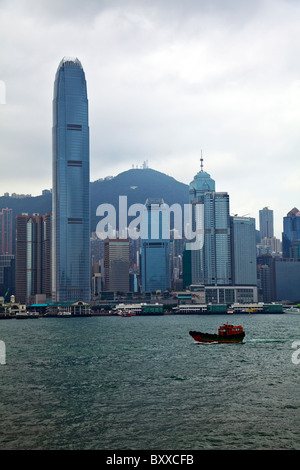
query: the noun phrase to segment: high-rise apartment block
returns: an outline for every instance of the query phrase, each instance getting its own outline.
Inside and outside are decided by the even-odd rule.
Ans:
[[[13,253],[13,212],[11,208],[3,208],[0,213],[0,295],[7,299],[8,295],[14,293],[15,277],[15,257]]]
[[[16,301],[23,303],[31,302],[35,295],[43,294],[48,299],[51,295],[51,214],[46,214],[41,216],[37,214],[30,216],[26,214],[16,216],[16,244],[15,267],[15,293]]]
[[[274,236],[274,229],[273,210],[271,210],[267,207],[265,207],[259,211],[260,238],[260,242],[257,246],[258,254],[261,255],[269,253],[275,255],[273,256],[278,256],[281,252],[281,241]]]
[[[15,290],[15,255],[11,254],[0,254],[0,295],[8,299],[11,294],[14,294]]]
[[[271,210],[267,207],[264,207],[263,209],[259,211],[259,215],[260,231],[261,239],[267,238],[270,239],[274,236],[273,219],[273,210]]]
[[[53,221],[53,251],[52,276],[53,302],[70,302],[81,301],[90,302],[90,255],[89,250],[90,240],[89,199],[89,135],[87,90],[84,70],[78,58],[64,58],[60,63],[55,77],[53,105],[53,182],[52,199]]]
[[[12,209],[7,208],[3,208],[0,214],[0,254],[13,254],[12,241],[12,235],[13,217],[13,213]]]
[[[125,293],[130,291],[129,282],[129,240],[119,239],[106,239],[104,245],[104,275],[105,291],[114,292],[121,292]]]

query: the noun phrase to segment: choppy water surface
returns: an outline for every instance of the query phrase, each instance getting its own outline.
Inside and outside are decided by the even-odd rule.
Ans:
[[[300,449],[300,365],[292,363],[293,341],[300,340],[300,315],[280,315],[188,316],[112,317],[22,320],[3,320],[0,324],[0,339],[6,343],[6,365],[0,365],[0,449],[158,449],[181,450],[228,449]],[[242,344],[196,344],[188,333],[191,328],[214,333],[220,324],[228,320],[244,326],[246,337]]]

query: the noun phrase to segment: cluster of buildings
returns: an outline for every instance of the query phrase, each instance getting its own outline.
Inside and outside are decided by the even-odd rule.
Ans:
[[[49,305],[53,308],[78,303],[101,305],[120,299],[132,299],[147,300],[168,297],[171,293],[198,292],[197,301],[207,304],[222,304],[287,301],[300,301],[300,211],[294,207],[283,220],[282,242],[274,237],[273,224],[273,211],[266,207],[259,211],[259,231],[255,226],[255,218],[230,214],[229,193],[216,191],[215,182],[208,173],[203,170],[203,160],[201,156],[201,168],[190,184],[188,205],[191,211],[188,230],[180,233],[174,224],[169,231],[164,230],[164,201],[148,199],[144,205],[144,220],[148,223],[142,227],[138,237],[122,237],[118,236],[102,239],[90,228],[89,199],[89,138],[88,105],[85,75],[80,60],[71,58],[64,58],[59,65],[55,78],[53,105],[53,167],[52,214],[13,214],[11,208],[3,208],[0,213],[0,294],[6,302],[12,293],[16,302],[28,305]],[[17,219],[13,234],[13,217]]]

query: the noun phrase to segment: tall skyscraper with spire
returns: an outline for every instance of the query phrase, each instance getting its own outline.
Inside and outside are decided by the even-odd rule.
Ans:
[[[232,285],[231,265],[230,228],[229,201],[229,197],[228,193],[215,191],[215,181],[203,169],[203,159],[201,153],[201,169],[194,178],[189,187],[189,194],[190,202],[195,209],[194,214],[200,216],[198,222],[198,229],[202,234],[202,242],[198,250],[194,250],[191,254],[192,276],[192,282],[196,284],[201,284],[209,286],[218,285]]]
[[[90,265],[89,246],[90,232],[89,209],[89,134],[87,90],[85,75],[81,62],[76,58],[65,57],[61,60],[55,77],[53,105],[53,184],[52,209],[53,213],[52,262],[52,296],[54,302],[74,302],[79,300],[89,302],[90,298]]]

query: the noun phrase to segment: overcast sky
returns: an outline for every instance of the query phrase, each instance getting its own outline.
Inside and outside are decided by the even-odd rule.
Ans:
[[[266,206],[274,210],[276,236],[281,237],[282,219],[293,206],[300,208],[300,0],[294,0],[58,0],[0,0],[0,192],[41,194],[41,190],[52,187],[52,106],[54,77],[60,61],[64,56],[78,57],[84,68],[87,80],[89,107],[91,181],[110,175],[114,176],[147,160],[150,168],[166,173],[188,185],[200,168],[201,148],[204,156],[204,169],[216,180],[216,190],[229,192],[231,213],[255,216],[258,228],[258,211]]]

